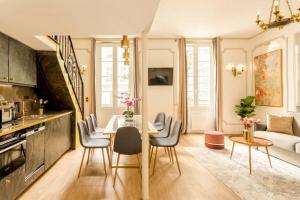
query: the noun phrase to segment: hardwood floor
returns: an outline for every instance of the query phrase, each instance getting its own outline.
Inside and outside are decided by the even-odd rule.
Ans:
[[[138,169],[119,169],[115,189],[112,187],[113,183],[112,172],[109,168],[107,178],[105,178],[100,150],[96,151],[92,162],[87,168],[83,168],[82,175],[78,180],[77,178],[83,149],[79,149],[66,153],[57,163],[19,198],[21,200],[84,200],[103,199],[128,199],[130,200],[141,199],[141,176]],[[227,187],[210,174],[201,164],[193,158],[193,156],[184,151],[183,147],[188,146],[196,146],[203,145],[203,135],[199,134],[190,134],[181,137],[180,145],[177,148],[179,160],[181,167],[182,175],[180,176],[175,162],[172,164],[163,149],[159,149],[155,175],[150,175],[150,199],[159,200],[213,200],[236,200],[240,198]],[[121,156],[120,162],[133,163],[137,162],[135,156],[129,157]]]

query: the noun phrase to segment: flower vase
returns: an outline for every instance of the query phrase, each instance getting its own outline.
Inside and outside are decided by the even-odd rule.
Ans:
[[[248,142],[253,142],[253,133],[252,129],[247,127],[247,129],[246,127],[243,131],[243,135],[244,139]]]

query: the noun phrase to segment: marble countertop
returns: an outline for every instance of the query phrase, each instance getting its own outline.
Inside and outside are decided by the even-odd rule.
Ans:
[[[12,121],[7,123],[2,124],[2,129],[0,129],[0,137],[17,131],[24,129],[52,120],[68,115],[72,113],[72,111],[63,111],[59,112],[52,112],[46,113],[43,115],[36,115],[26,116],[21,118],[17,120]]]

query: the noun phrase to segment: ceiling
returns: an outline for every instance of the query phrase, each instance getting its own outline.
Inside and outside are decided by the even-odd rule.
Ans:
[[[124,34],[133,35],[139,34],[151,25],[160,0],[20,0],[0,0],[0,31],[5,33],[15,38],[36,49],[43,49],[48,48],[33,36],[37,35],[68,34],[75,36],[85,37],[95,35],[120,35]]]
[[[44,49],[48,48],[41,42],[35,38],[36,35],[67,34],[77,37],[97,37],[113,35],[137,35],[149,29],[149,34],[155,36],[179,36],[203,38],[212,38],[218,36],[224,37],[247,38],[261,32],[255,23],[256,13],[258,10],[266,19],[269,14],[272,0],[87,0],[26,0],[21,1],[17,0],[0,0],[0,31],[5,33],[15,38],[36,49]],[[300,5],[297,1],[293,1],[292,8],[296,8],[296,4]]]

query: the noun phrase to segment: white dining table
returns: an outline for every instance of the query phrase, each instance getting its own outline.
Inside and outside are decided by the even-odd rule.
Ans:
[[[138,132],[142,133],[142,116],[140,115],[134,115],[132,119],[132,121],[128,122],[126,121],[124,116],[122,115],[113,115],[109,121],[105,129],[104,130],[104,134],[116,134],[118,128],[125,127],[135,127],[140,131]],[[154,135],[159,133],[159,131],[157,131],[151,122],[148,122],[148,134],[150,135]]]

